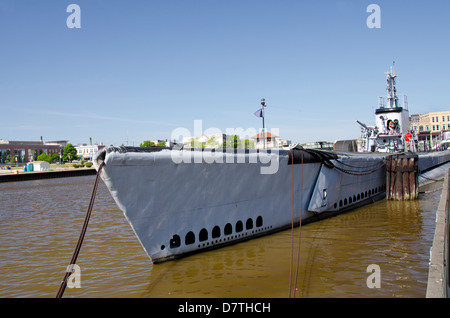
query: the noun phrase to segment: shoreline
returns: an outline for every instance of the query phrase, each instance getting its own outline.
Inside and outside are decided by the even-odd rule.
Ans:
[[[4,172],[0,173],[0,183],[4,182],[8,182],[25,181],[46,179],[55,178],[73,177],[80,176],[95,175],[96,173],[95,168],[74,168],[69,168],[55,170],[43,171],[21,171],[17,169],[8,170],[8,172]]]

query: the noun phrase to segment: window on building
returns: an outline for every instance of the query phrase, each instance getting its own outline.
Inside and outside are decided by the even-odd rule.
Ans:
[[[423,126],[421,126],[423,125],[419,126],[419,132],[422,132],[423,130]]]
[[[439,125],[436,125],[436,130],[439,130]]]
[[[424,131],[429,131],[429,127],[430,126],[426,125],[426,130]]]
[[[436,122],[438,122],[439,117],[437,115],[436,118]]]
[[[435,120],[433,116],[432,118],[432,122],[435,122]]]
[[[442,116],[442,121],[445,121],[445,116]]]

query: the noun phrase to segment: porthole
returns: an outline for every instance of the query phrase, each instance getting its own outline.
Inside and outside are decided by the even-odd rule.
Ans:
[[[238,221],[236,224],[236,232],[238,233],[243,231],[243,225],[242,221]]]
[[[200,231],[199,236],[199,241],[204,241],[208,240],[208,231],[204,228]]]
[[[173,235],[170,240],[170,248],[175,248],[179,247],[181,243],[180,236],[178,235]]]
[[[185,237],[185,244],[188,245],[195,243],[195,234],[191,231],[187,233]]]
[[[246,225],[246,229],[248,230],[253,228],[253,221],[250,217],[248,220],[247,218]]]
[[[221,233],[220,235],[221,231],[219,226],[215,226],[212,231],[212,238],[216,238],[220,237]]]
[[[224,235],[228,235],[232,234],[232,225],[229,223],[227,223],[224,228]]]
[[[263,225],[263,221],[262,216],[258,216],[256,220],[256,227],[261,227]]]

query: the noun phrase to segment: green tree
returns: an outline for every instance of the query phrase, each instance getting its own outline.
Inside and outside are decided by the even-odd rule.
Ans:
[[[223,148],[230,149],[235,148],[233,149],[242,148],[240,139],[238,135],[234,135],[227,137],[223,142]]]
[[[69,160],[74,160],[77,159],[77,151],[73,145],[69,143],[69,144],[66,145],[63,150],[62,159],[66,161]],[[70,159],[69,159],[69,155],[70,155]]]
[[[2,157],[2,162],[6,163],[10,161],[10,150],[5,151],[7,152],[3,152]]]
[[[155,145],[155,143],[151,141],[147,140],[148,141],[143,141],[140,145],[140,147],[154,147]]]
[[[166,142],[163,140],[159,140],[157,145],[155,146],[160,147],[165,147],[166,146]]]
[[[192,138],[190,142],[191,147],[194,148],[206,148],[206,142],[202,142],[197,139],[198,138]]]
[[[39,160],[37,161],[45,161],[49,163],[51,163],[52,159],[53,158],[49,155],[45,153],[43,153],[39,155],[37,159]]]
[[[245,145],[245,149],[253,149],[254,147],[254,142],[253,140],[245,139],[244,141]]]
[[[56,153],[54,153],[51,157],[51,161],[54,162],[59,162],[60,155]]]

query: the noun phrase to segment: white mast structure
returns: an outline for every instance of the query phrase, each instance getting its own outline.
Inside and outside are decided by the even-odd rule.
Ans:
[[[364,136],[365,140],[364,151],[373,152],[389,152],[404,151],[404,136],[409,129],[410,125],[409,114],[407,103],[406,94],[403,99],[403,105],[399,104],[396,87],[395,60],[389,71],[385,71],[387,83],[387,104],[385,105],[382,98],[380,97],[379,108],[375,110],[375,127],[368,127],[358,121],[358,122],[363,128]]]

